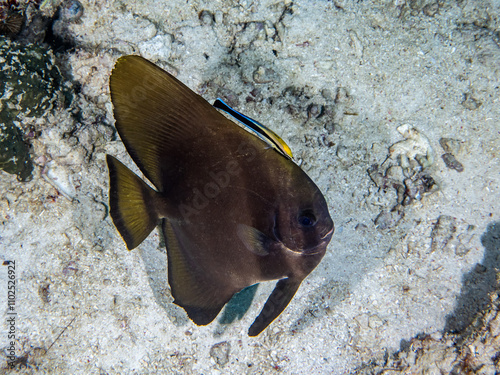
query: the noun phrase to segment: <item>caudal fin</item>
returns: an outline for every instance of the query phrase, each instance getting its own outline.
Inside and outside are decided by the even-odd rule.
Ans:
[[[149,186],[129,169],[115,158],[106,154],[106,158],[109,171],[110,183],[109,197],[110,207],[110,214],[115,225],[126,244],[128,249],[131,250],[138,246],[150,233],[155,227],[159,221],[158,214],[155,207],[155,197],[158,193]]]

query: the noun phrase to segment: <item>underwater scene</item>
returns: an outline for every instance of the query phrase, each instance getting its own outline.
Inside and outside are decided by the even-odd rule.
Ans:
[[[155,1],[1,0],[0,9],[0,374],[498,374],[500,370],[500,5],[497,0],[329,0]]]

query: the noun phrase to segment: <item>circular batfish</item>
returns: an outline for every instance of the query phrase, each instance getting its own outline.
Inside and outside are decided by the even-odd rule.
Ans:
[[[323,257],[335,228],[322,193],[307,175],[291,160],[265,142],[228,119],[201,97],[168,73],[138,55],[119,58],[110,77],[110,88],[117,130],[130,155],[154,189],[112,156],[107,155],[110,180],[110,213],[114,223],[129,249],[137,247],[161,221],[167,248],[169,282],[175,303],[182,307],[197,325],[206,325],[212,321],[234,294],[251,285],[266,280],[279,280],[259,315],[249,329],[249,336],[257,336],[285,309],[305,277],[316,267]]]

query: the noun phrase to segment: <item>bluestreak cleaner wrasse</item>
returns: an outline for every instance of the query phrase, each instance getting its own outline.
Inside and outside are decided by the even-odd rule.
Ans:
[[[174,302],[183,308],[194,323],[204,325],[211,323],[234,294],[251,285],[267,280],[279,280],[260,313],[248,331],[250,336],[257,336],[282,312],[294,296],[302,281],[321,261],[333,234],[334,226],[324,197],[312,180],[279,147],[273,147],[229,120],[201,97],[167,72],[139,56],[126,56],[118,59],[110,78],[110,90],[117,130],[129,154],[150,184],[145,181],[112,156],[107,155],[110,183],[109,198],[111,218],[129,249],[135,249],[159,223],[165,238],[168,262],[168,278]]]
[[[235,118],[243,124],[271,146],[275,148],[286,157],[293,160],[293,155],[291,150],[289,146],[274,132],[255,120],[235,110],[228,105],[222,100],[219,98],[214,102],[213,106],[224,111]]]

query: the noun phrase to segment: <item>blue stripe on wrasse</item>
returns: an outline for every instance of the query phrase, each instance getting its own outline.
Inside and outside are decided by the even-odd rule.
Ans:
[[[213,106],[224,111],[236,119],[252,131],[263,140],[283,155],[289,159],[294,159],[290,147],[283,141],[284,140],[271,130],[257,121],[235,110],[228,105],[221,99],[217,98],[214,103]]]

